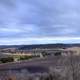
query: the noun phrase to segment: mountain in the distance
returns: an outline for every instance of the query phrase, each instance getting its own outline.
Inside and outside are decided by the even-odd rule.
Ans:
[[[0,45],[0,49],[13,48],[20,50],[27,50],[31,49],[42,48],[40,49],[45,48],[62,48],[75,47],[80,47],[80,44],[38,44],[34,45]]]
[[[43,48],[62,48],[75,47],[80,47],[80,44],[40,44],[38,45],[24,45],[18,48],[18,49],[23,50],[30,49]]]

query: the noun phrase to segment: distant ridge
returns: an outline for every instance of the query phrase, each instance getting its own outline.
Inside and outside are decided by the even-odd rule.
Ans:
[[[62,48],[75,47],[80,47],[80,44],[40,44],[38,45],[25,45],[19,48],[20,49],[22,50],[29,49],[42,48]]]
[[[0,45],[0,48],[4,49],[5,48],[15,48],[19,50],[25,50],[30,49],[43,48],[62,48],[75,47],[80,47],[80,44],[64,44],[58,43],[60,44],[41,44],[29,45]]]

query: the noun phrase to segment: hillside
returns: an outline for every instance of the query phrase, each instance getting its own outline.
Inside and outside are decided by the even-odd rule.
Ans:
[[[75,47],[80,47],[80,44],[36,44],[34,45],[0,45],[0,49],[6,49],[11,48],[9,49],[14,48],[18,50],[26,50],[39,48],[62,48]]]

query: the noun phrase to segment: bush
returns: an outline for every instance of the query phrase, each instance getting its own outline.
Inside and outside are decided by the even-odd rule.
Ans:
[[[13,62],[15,60],[11,57],[7,57],[9,58],[1,58],[0,61],[2,63]]]
[[[27,60],[33,58],[32,56],[22,56],[21,55],[20,60]]]

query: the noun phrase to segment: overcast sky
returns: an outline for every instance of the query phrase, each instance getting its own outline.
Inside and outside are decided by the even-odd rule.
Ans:
[[[32,44],[55,43],[80,43],[80,0],[0,0],[0,43],[1,45],[8,44]]]

